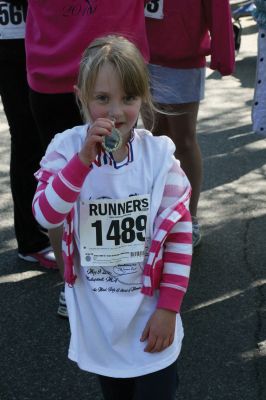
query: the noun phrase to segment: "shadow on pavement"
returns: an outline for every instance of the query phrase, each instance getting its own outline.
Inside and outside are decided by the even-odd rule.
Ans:
[[[202,245],[195,252],[193,259],[192,273],[188,295],[185,299],[183,310],[183,318],[185,330],[184,344],[179,366],[180,379],[181,383],[178,400],[234,400],[238,399],[249,400],[261,400],[265,398],[266,342],[266,312],[265,308],[266,290],[266,274],[265,265],[266,255],[265,236],[266,212],[262,217],[249,220],[238,220],[220,225],[216,225],[213,231],[204,235]],[[254,234],[256,234],[256,245],[254,249]],[[256,269],[254,265],[254,254],[256,254]]]
[[[181,381],[178,400],[234,400],[238,399],[253,400],[258,399],[256,382],[262,386],[263,378],[260,374],[259,364],[265,364],[266,359],[259,354],[257,344],[266,340],[266,329],[262,327],[265,310],[260,309],[266,296],[266,274],[264,262],[266,258],[266,249],[263,235],[258,235],[255,249],[253,242],[253,235],[263,231],[266,224],[266,214],[260,218],[245,220],[236,220],[217,225],[205,232],[202,245],[194,252],[191,280],[188,294],[183,307],[183,318],[185,330],[184,346],[179,363],[179,370]],[[56,314],[60,282],[58,273],[33,266],[16,259],[16,251],[5,251],[0,256],[1,274],[0,279],[2,304],[6,301],[5,311],[1,310],[1,327],[5,327],[1,338],[0,384],[1,390],[1,400],[47,400],[100,399],[99,389],[94,376],[80,370],[66,358],[70,334],[68,321],[59,319]],[[256,259],[261,260],[261,264],[257,263],[255,272],[253,268],[252,252],[256,253]]]
[[[49,399],[60,400],[72,400],[76,398],[80,400],[100,399],[98,386],[94,376],[79,370],[72,362],[67,359],[67,353],[70,335],[68,320],[60,319],[56,314],[61,283],[58,272],[54,271],[47,271],[35,264],[25,262],[17,259],[16,251],[5,251],[0,256],[1,273],[0,278],[0,292],[1,304],[5,304],[4,310],[1,306],[0,321],[1,330],[0,345],[1,349],[0,368],[0,400],[45,400]]]
[[[252,132],[252,125],[245,125],[237,128],[223,130],[218,132],[212,132],[212,134],[202,133],[198,135],[199,141],[202,151],[204,163],[204,181],[202,190],[205,191],[234,181],[254,170],[262,168],[265,164],[266,151],[265,150],[265,145],[260,147],[260,142],[264,144],[265,140]],[[265,175],[265,171],[260,172]]]

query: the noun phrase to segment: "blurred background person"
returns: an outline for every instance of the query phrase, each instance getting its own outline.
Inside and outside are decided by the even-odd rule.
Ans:
[[[147,33],[150,49],[150,65],[149,65],[151,84],[154,99],[160,109],[166,110],[166,114],[158,113],[152,132],[156,135],[164,134],[169,136],[174,142],[176,146],[176,156],[189,179],[192,186],[192,195],[190,204],[193,226],[193,246],[196,247],[200,243],[201,237],[200,228],[197,217],[197,210],[203,176],[202,157],[196,134],[197,119],[200,101],[204,98],[206,56],[211,56],[210,68],[218,71],[223,75],[230,75],[234,69],[234,39],[230,8],[228,0],[215,1],[211,0],[159,0],[157,1],[150,1],[146,7],[146,21]],[[147,128],[151,128],[151,122],[147,116],[143,115],[144,123]]]
[[[256,9],[253,14],[256,21],[258,25],[259,30],[258,35],[258,48],[257,65],[254,96],[252,111],[252,118],[253,128],[254,132],[266,138],[266,0],[255,0]]]
[[[14,205],[14,226],[18,247],[18,255],[21,259],[31,262],[38,262],[45,268],[57,268],[54,255],[51,251],[49,239],[46,233],[37,223],[32,214],[32,200],[36,189],[37,183],[33,175],[37,168],[41,157],[43,153],[40,144],[37,127],[31,112],[29,101],[29,88],[27,83],[25,50],[24,45],[26,10],[26,1],[1,1],[0,28],[0,94],[10,131],[11,141],[10,174],[11,191]]]

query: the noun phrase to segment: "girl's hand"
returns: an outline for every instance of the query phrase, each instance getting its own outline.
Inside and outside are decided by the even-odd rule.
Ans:
[[[103,140],[105,136],[110,135],[113,126],[113,122],[106,118],[97,118],[88,130],[86,139],[82,148],[79,153],[79,157],[84,164],[89,166],[95,160],[96,156],[100,153]]]
[[[144,350],[146,352],[154,353],[155,352],[160,352],[168,347],[173,343],[175,330],[176,318],[176,314],[174,311],[163,309],[157,309],[152,315],[147,323],[145,328],[140,339],[142,341],[147,340],[147,344]]]

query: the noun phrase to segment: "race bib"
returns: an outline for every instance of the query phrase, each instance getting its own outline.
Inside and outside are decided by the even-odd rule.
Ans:
[[[146,232],[149,225],[150,195],[137,195],[124,199],[115,200],[111,199],[103,199],[93,200],[86,202],[81,201],[80,206],[80,243],[81,265],[85,267],[92,266],[115,266],[143,262],[147,247]]]
[[[148,3],[146,4],[145,9],[145,16],[150,18],[159,19],[163,19],[163,0],[152,0]]]
[[[25,30],[26,12],[26,8],[22,6],[16,6],[12,4],[2,1],[0,1],[0,39],[20,39],[25,37]]]

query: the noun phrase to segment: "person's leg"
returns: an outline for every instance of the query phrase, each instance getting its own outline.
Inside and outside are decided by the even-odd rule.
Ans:
[[[134,379],[128,378],[113,378],[99,375],[98,378],[101,388],[104,400],[133,400],[134,384]],[[146,397],[146,400],[151,397]]]
[[[185,69],[164,67],[150,64],[148,67],[151,81],[151,89],[154,100],[158,106],[158,110],[162,109],[165,110],[167,115],[158,112],[156,116],[157,122],[152,130],[155,135],[167,135],[172,139],[176,146],[176,156],[180,161],[182,167],[189,179],[192,187],[192,195],[190,203],[190,210],[192,215],[193,235],[193,247],[199,244],[201,236],[198,222],[196,216],[202,181],[203,170],[201,153],[196,134],[196,130],[199,102],[204,98],[205,76],[205,68],[199,68]],[[144,124],[146,119],[147,111],[144,115]]]
[[[73,93],[69,93],[49,94],[39,93],[31,89],[30,90],[30,101],[33,114],[36,122],[43,147],[43,154],[56,133],[62,132],[75,126],[83,124],[83,122]],[[48,231],[51,244],[53,248],[57,262],[61,275],[63,275],[64,265],[61,249],[62,241],[62,227],[54,229]]]
[[[196,127],[199,104],[198,102],[175,105],[158,104],[159,109],[168,110],[172,114],[168,115],[157,113],[152,131],[154,135],[167,135],[172,139],[176,147],[176,157],[180,160],[182,169],[184,170],[192,186],[192,194],[190,204],[190,209],[192,216],[197,216],[197,208],[202,181],[202,175],[203,173],[201,153],[196,134]],[[150,121],[146,120],[144,114],[144,125],[150,127]]]
[[[30,101],[33,114],[36,122],[43,147],[43,154],[56,133],[62,132],[75,126],[83,124],[83,122],[73,93],[47,94],[39,93],[31,89],[30,90]],[[48,232],[50,240],[62,278],[64,274],[64,263],[62,255],[62,235],[63,231],[62,226],[58,228],[49,230]],[[59,297],[58,316],[67,317],[67,310],[65,300],[64,290],[62,290]]]
[[[157,400],[175,400],[178,387],[177,361],[168,367],[159,371],[139,377],[135,378],[135,383],[134,400],[144,400],[148,399]]]
[[[10,40],[0,41],[0,92],[4,109],[10,129],[11,139],[11,148],[10,171],[11,189],[14,205],[14,224],[15,232],[18,244],[18,253],[24,255],[41,251],[50,246],[49,240],[47,235],[40,227],[33,216],[32,211],[32,200],[36,189],[37,183],[33,174],[39,169],[39,162],[42,156],[42,149],[39,139],[36,125],[31,112],[28,96],[28,87],[26,75],[26,66],[24,46],[24,41],[22,40]]]
[[[62,93],[48,94],[40,93],[30,89],[30,103],[34,118],[36,122],[43,147],[43,153],[51,141],[56,134],[72,128],[75,126],[82,125],[83,123],[78,106],[76,102],[74,93]]]

